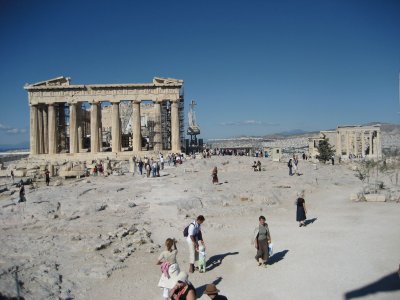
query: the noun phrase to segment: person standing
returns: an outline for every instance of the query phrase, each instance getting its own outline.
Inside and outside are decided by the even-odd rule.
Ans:
[[[22,182],[22,181],[21,179],[21,184],[19,192],[19,197],[20,197],[18,202],[20,203],[21,202],[26,202],[25,194],[25,190],[24,185]]]
[[[201,225],[205,220],[204,216],[203,215],[199,215],[196,220],[189,224],[188,229],[187,241],[189,249],[189,273],[193,273],[195,268],[194,264],[198,259],[198,255],[199,241],[204,247],[204,243],[201,230]]]
[[[256,260],[258,265],[259,266],[263,265],[266,269],[269,256],[269,245],[271,242],[271,237],[268,225],[264,216],[260,216],[259,219],[259,225],[255,228],[254,233],[254,239],[253,237],[255,248],[257,249],[257,253],[255,257]],[[260,263],[260,259],[262,260]]]
[[[218,171],[216,165],[212,171],[212,182],[213,184],[217,183],[218,185]]]
[[[142,160],[140,158],[138,164],[140,175],[144,174],[143,173],[143,165],[144,165]]]
[[[298,197],[296,201],[296,208],[297,206],[296,215],[296,221],[300,222],[299,223],[299,227],[306,226],[305,222],[306,218],[306,214],[307,212],[304,197],[304,192],[301,192]]]
[[[14,182],[14,173],[12,169],[11,171],[11,175],[10,173],[12,180],[13,184]]]
[[[227,297],[223,296],[224,295],[219,295],[219,291],[220,292],[217,288],[215,284],[207,284],[205,289],[204,294],[208,295],[209,298],[215,300],[228,300]]]
[[[50,173],[48,169],[45,169],[45,177],[46,185],[49,186],[50,180]]]
[[[160,160],[161,170],[164,170],[164,158],[162,154],[160,156]]]
[[[166,250],[162,252],[159,256],[156,264],[161,266],[161,271],[162,273],[159,282],[158,286],[163,288],[163,296],[165,300],[168,300],[169,294],[168,280],[174,272],[179,273],[179,266],[176,258],[178,251],[176,245],[176,239],[167,238],[165,242]]]
[[[145,166],[146,170],[146,175],[148,179],[150,176],[150,174],[151,168],[149,163],[148,162]]]
[[[292,163],[292,167],[293,173],[292,171],[293,176],[295,174],[299,175],[298,170],[298,160],[297,156],[293,155]]]
[[[293,163],[291,158],[290,158],[287,165],[288,165],[289,171],[289,175],[292,176],[293,176],[292,167],[293,169]]]

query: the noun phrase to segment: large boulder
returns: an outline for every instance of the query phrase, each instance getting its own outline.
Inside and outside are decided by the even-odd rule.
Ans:
[[[366,201],[369,202],[385,202],[386,200],[386,199],[385,195],[379,194],[368,194],[364,196]]]

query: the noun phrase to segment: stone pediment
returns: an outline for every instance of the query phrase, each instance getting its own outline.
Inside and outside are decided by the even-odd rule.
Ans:
[[[40,82],[27,85],[30,87],[39,87],[44,86],[42,87],[49,86],[69,86],[71,78],[69,77],[59,76],[61,77],[58,77]]]
[[[153,84],[158,85],[181,85],[183,84],[183,80],[176,79],[172,78],[168,78],[154,77],[153,80]]]

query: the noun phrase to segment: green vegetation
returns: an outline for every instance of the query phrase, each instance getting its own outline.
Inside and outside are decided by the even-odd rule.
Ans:
[[[318,148],[319,154],[317,157],[317,159],[324,162],[330,160],[334,154],[334,151],[332,146],[330,145],[329,140],[325,136],[324,139],[320,141],[319,142]]]

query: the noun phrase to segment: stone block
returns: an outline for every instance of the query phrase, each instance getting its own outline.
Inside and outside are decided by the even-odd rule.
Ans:
[[[368,202],[385,202],[386,200],[386,199],[385,195],[377,194],[368,194],[366,195],[365,196],[365,200]]]
[[[62,177],[66,178],[69,177],[83,177],[84,175],[84,171],[82,170],[68,170],[70,171],[65,170],[61,170],[59,173],[59,176]]]
[[[37,176],[36,175],[40,172],[37,170],[27,170],[26,172],[26,176],[31,177]]]
[[[27,172],[27,170],[25,169],[17,169],[19,170],[14,170],[14,176],[17,177],[25,177]]]

